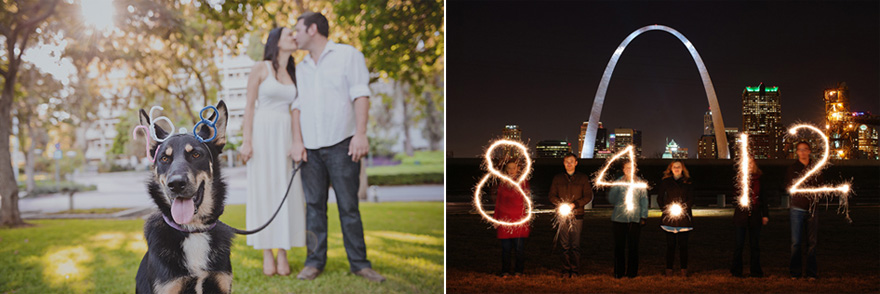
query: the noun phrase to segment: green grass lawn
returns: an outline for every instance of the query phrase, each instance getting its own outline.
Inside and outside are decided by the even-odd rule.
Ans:
[[[401,161],[401,164],[393,166],[380,166],[367,168],[367,175],[390,175],[403,174],[426,173],[443,173],[444,161],[444,155],[443,151],[416,151],[412,157],[401,154],[396,155],[394,159]]]
[[[245,236],[235,238],[231,256],[234,274],[233,291],[237,293],[311,293],[315,292],[344,293],[438,293],[443,291],[444,266],[443,203],[427,203],[360,203],[369,258],[375,270],[386,276],[387,281],[381,284],[371,283],[350,273],[344,248],[335,204],[329,205],[329,237],[328,262],[323,274],[314,281],[298,281],[294,276],[302,268],[306,253],[305,248],[294,248],[287,254],[294,274],[287,277],[267,277],[262,274],[262,252],[247,246]],[[147,249],[142,232],[143,220],[41,220],[30,222],[36,226],[13,229],[0,229],[0,293],[132,293],[135,287],[135,277],[139,263]],[[227,224],[240,228],[245,228],[245,207],[241,205],[230,205],[221,219]]]

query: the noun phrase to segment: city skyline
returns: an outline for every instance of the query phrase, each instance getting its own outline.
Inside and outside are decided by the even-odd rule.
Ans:
[[[449,117],[473,117],[466,121],[448,120],[447,125],[447,152],[454,157],[472,157],[480,154],[487,143],[498,136],[498,125],[515,122],[520,125],[524,139],[530,139],[531,149],[540,140],[567,139],[574,143],[580,125],[589,118],[589,110],[603,70],[615,48],[633,30],[649,24],[667,25],[685,34],[699,52],[713,81],[726,127],[742,127],[742,93],[744,88],[763,84],[784,89],[782,127],[786,128],[797,122],[822,123],[824,119],[823,91],[841,82],[849,84],[852,109],[879,113],[880,105],[877,83],[880,46],[877,3],[760,3],[753,5],[742,3],[643,3],[623,2],[554,3],[552,13],[523,9],[520,2],[501,6],[484,3],[449,2],[465,12],[448,20],[449,31],[476,29],[497,32],[492,34],[450,34],[448,105]],[[684,148],[696,150],[703,129],[702,116],[709,109],[696,67],[681,42],[663,32],[647,32],[627,47],[610,82],[601,120],[606,129],[631,128],[644,131],[644,155],[663,152],[666,137],[673,138]],[[545,30],[541,23],[548,20],[558,21],[553,30]],[[604,11],[589,18],[575,17],[587,11]],[[753,15],[754,21],[744,22],[737,20],[744,14]],[[518,39],[528,35],[525,43],[501,41]],[[848,15],[852,17],[827,19],[827,15]],[[813,46],[827,40],[834,46]]]

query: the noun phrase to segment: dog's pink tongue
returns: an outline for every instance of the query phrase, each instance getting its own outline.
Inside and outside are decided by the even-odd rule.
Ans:
[[[185,199],[181,198],[176,198],[172,204],[171,210],[172,216],[175,222],[179,224],[188,224],[192,219],[194,212],[194,202],[192,198]]]

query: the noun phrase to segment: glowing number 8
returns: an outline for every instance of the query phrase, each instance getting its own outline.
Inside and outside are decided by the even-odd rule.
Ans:
[[[531,169],[531,161],[525,146],[518,142],[507,140],[498,140],[489,147],[486,153],[485,157],[489,171],[480,181],[475,190],[474,199],[474,204],[477,210],[482,216],[486,220],[495,224],[506,226],[515,226],[523,224],[531,220],[533,215],[531,199],[527,195],[520,185],[528,176]],[[527,215],[521,219],[514,222],[501,221],[491,217],[483,209],[481,201],[481,189],[491,176],[495,176],[514,186],[523,198],[528,207]],[[521,175],[516,181],[495,169],[491,157],[494,149],[501,145],[511,145],[518,148],[524,156],[526,165]]]

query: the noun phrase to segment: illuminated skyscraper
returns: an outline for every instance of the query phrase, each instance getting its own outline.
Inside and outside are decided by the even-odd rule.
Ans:
[[[642,149],[642,134],[640,130],[630,129],[614,129],[614,137],[613,148],[612,153],[617,152],[625,148],[629,145],[633,145],[635,153],[637,157],[641,157]]]
[[[698,144],[698,159],[717,159],[717,141],[714,135],[707,135],[705,134],[700,137]]]
[[[567,154],[571,152],[571,144],[566,141],[562,140],[546,140],[538,142],[536,146],[537,157],[542,158],[563,158]]]
[[[607,132],[602,123],[603,122],[599,122],[599,126],[597,132],[594,148],[594,154],[598,154],[600,151],[604,151],[608,149],[607,141],[608,137]],[[578,138],[578,149],[573,151],[580,156],[581,151],[583,148],[588,122],[583,122],[581,126],[580,131]],[[598,158],[595,155],[594,158]]]
[[[704,115],[704,128],[703,135],[714,135],[715,133],[714,128],[714,124],[712,118],[712,113],[710,108]]]
[[[666,149],[661,158],[668,159],[688,159],[688,153],[687,148],[682,148],[673,140],[669,140],[666,145]]]
[[[519,125],[505,125],[503,132],[502,130],[502,135],[503,139],[511,140],[516,141],[521,141],[521,131],[518,126]]]
[[[829,140],[831,158],[838,159],[863,158],[878,159],[877,131],[874,126],[880,124],[880,118],[867,112],[857,112],[850,109],[848,88],[845,82],[840,82],[836,88],[826,89],[824,93],[825,111],[825,134]]]
[[[743,106],[743,131],[749,135],[749,143],[751,154],[757,159],[773,159],[781,157],[782,152],[781,145],[784,135],[781,123],[781,101],[779,87],[765,87],[762,82],[758,87],[746,87],[743,92],[743,96],[742,100]]]

